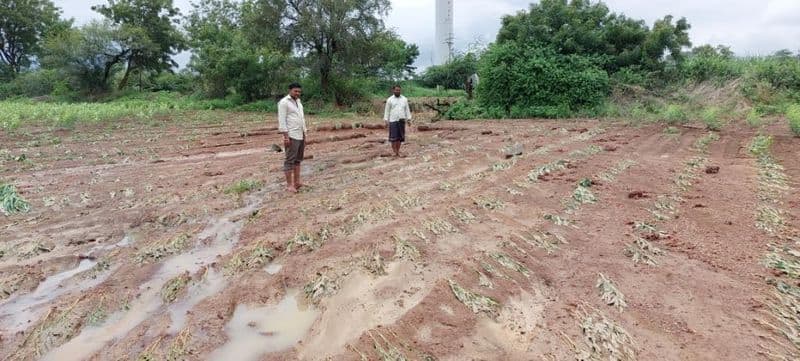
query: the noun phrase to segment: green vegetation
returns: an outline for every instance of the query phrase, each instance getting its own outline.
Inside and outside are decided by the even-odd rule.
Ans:
[[[0,183],[0,211],[7,216],[20,213],[27,213],[30,209],[30,204],[17,193],[16,187],[10,184],[4,184]]]
[[[224,191],[225,194],[232,194],[238,196],[245,194],[263,187],[263,182],[259,180],[244,179],[246,180],[241,180],[226,188]]]
[[[792,132],[800,133],[800,58],[788,50],[762,57],[738,57],[725,45],[702,45],[691,48],[689,20],[666,15],[650,24],[611,10],[604,2],[544,0],[531,4],[527,10],[505,16],[495,41],[487,46],[471,46],[447,63],[417,72],[414,66],[420,48],[403,40],[382,21],[390,8],[389,0],[365,0],[349,2],[305,1],[301,7],[280,1],[199,0],[181,13],[172,0],[117,0],[92,7],[103,19],[77,26],[61,18],[61,11],[49,0],[35,0],[19,6],[0,5],[0,100],[0,128],[7,130],[32,122],[68,128],[78,123],[125,120],[152,121],[166,115],[209,109],[275,112],[276,99],[283,95],[289,82],[299,81],[304,87],[307,114],[339,116],[373,112],[377,99],[387,97],[391,85],[400,82],[407,97],[448,97],[451,105],[441,107],[441,116],[450,119],[477,119],[598,117],[627,120],[633,123],[661,121],[674,125],[700,121],[710,130],[720,130],[726,123],[744,120],[752,127],[760,127],[762,117],[786,115]],[[175,54],[187,49],[193,53],[186,69],[176,72]],[[479,77],[474,99],[466,99],[465,82],[475,72]]]
[[[792,104],[787,110],[786,115],[790,128],[794,135],[800,137],[800,104]]]

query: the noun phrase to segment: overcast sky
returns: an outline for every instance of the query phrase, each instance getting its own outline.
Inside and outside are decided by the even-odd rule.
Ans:
[[[728,44],[738,55],[765,55],[781,49],[800,50],[800,0],[609,0],[604,1],[612,11],[621,12],[631,17],[643,19],[649,24],[667,14],[687,18],[692,26],[690,33],[694,45],[711,44]],[[454,21],[456,50],[465,50],[469,44],[477,42],[488,43],[494,40],[503,15],[526,9],[531,0],[454,0]],[[392,9],[386,21],[388,26],[398,32],[405,41],[418,44],[421,53],[417,63],[420,68],[431,64],[434,39],[434,0],[392,0]],[[99,16],[90,9],[91,4],[104,2],[101,0],[54,0],[55,4],[63,9],[65,17],[74,17],[79,25]],[[173,0],[185,15],[190,8],[190,0]],[[182,64],[188,60],[188,55],[182,54],[178,60]]]

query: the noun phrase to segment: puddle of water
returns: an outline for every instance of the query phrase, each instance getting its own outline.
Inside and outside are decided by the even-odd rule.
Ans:
[[[171,319],[171,325],[169,331],[170,334],[177,334],[184,326],[186,319],[187,311],[191,310],[198,304],[207,298],[221,292],[225,285],[225,280],[221,273],[209,270],[204,278],[198,283],[189,287],[186,298],[172,305],[169,310]]]
[[[81,273],[89,270],[93,268],[97,262],[89,259],[84,259],[75,268],[67,270],[49,277],[39,284],[33,292],[9,299],[4,303],[0,305],[0,324],[7,330],[13,332],[19,331],[25,329],[29,320],[34,321],[39,317],[43,310],[41,307],[58,297],[70,291],[81,291],[93,287],[102,282],[106,278],[100,277],[93,279],[89,279],[78,282],[74,285],[65,285],[64,282]]]
[[[207,266],[214,262],[217,256],[229,253],[238,241],[244,221],[234,222],[230,219],[237,219],[258,209],[263,201],[264,193],[257,193],[248,197],[246,206],[227,213],[209,223],[207,227],[197,236],[200,240],[213,237],[211,244],[198,246],[188,252],[170,257],[162,265],[154,276],[139,287],[141,294],[131,305],[129,311],[123,311],[111,316],[103,325],[83,329],[79,335],[63,345],[49,352],[43,360],[63,361],[88,359],[103,348],[108,343],[122,338],[139,325],[162,309],[163,303],[160,296],[160,290],[167,281],[185,272],[195,274],[202,267]],[[203,296],[206,292],[202,282],[195,292]],[[215,282],[208,282],[207,287],[223,287]],[[195,305],[201,301],[212,293],[195,301]],[[177,320],[181,323],[185,322],[185,317]],[[175,310],[185,316],[185,311]]]
[[[265,267],[265,270],[268,274],[273,275],[277,274],[282,268],[283,266],[279,264],[276,264],[272,263],[274,264],[269,264],[269,265]]]
[[[279,304],[263,307],[254,307],[246,305],[238,305],[232,318],[226,326],[226,331],[229,341],[210,355],[208,359],[212,361],[228,361],[232,355],[236,355],[236,359],[243,361],[258,360],[264,354],[281,351],[291,348],[306,335],[317,318],[318,311],[305,305],[298,305],[298,291],[289,291],[284,299]]]

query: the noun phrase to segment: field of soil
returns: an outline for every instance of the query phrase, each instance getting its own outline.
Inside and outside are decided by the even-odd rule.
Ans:
[[[757,130],[733,124],[714,134],[698,127],[635,126],[590,120],[546,121],[436,122],[409,131],[405,158],[392,158],[381,124],[315,119],[302,171],[306,187],[296,196],[285,193],[274,116],[258,121],[232,113],[220,113],[224,120],[209,122],[95,125],[66,130],[31,127],[0,135],[0,172],[32,204],[30,213],[0,217],[0,360],[777,360],[797,360],[800,328],[797,309],[774,285],[796,285],[800,273],[766,267],[777,247],[795,246],[800,208],[800,139],[792,138],[784,121]],[[751,148],[759,133],[771,137],[772,145],[758,158]]]

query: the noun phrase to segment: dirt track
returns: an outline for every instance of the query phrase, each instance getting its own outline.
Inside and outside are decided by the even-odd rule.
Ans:
[[[666,134],[662,126],[627,127],[593,121],[444,122],[410,133],[407,158],[391,159],[382,129],[324,127],[312,133],[303,172],[310,189],[294,197],[282,193],[281,154],[269,150],[279,139],[271,124],[238,121],[235,117],[223,124],[143,126],[125,125],[118,129],[92,128],[55,132],[33,129],[0,138],[9,155],[27,154],[27,161],[3,161],[5,171],[32,205],[31,213],[1,219],[8,223],[0,229],[0,347],[1,359],[239,359],[274,360],[297,359],[373,360],[402,354],[409,359],[464,360],[563,360],[603,356],[612,333],[615,353],[619,360],[762,360],[768,354],[793,355],[788,342],[761,323],[770,317],[765,305],[773,289],[764,279],[783,276],[771,273],[762,263],[774,240],[755,226],[760,199],[758,163],[747,151],[756,131],[734,125],[714,136],[703,130],[680,127],[680,134]],[[799,224],[800,145],[781,124],[764,129],[775,138],[772,154],[790,179],[782,208],[789,226]],[[238,197],[223,190],[243,179],[262,180],[265,186]],[[597,286],[601,273],[609,281],[606,296],[617,299],[615,306],[603,301]],[[503,148],[522,144],[523,155],[505,160]],[[477,296],[474,310],[460,302]],[[595,335],[595,354],[586,335]]]

